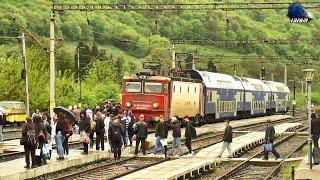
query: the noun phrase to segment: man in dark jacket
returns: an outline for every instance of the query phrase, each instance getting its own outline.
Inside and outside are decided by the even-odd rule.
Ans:
[[[80,119],[79,132],[81,135],[83,139],[88,139],[88,141],[83,141],[84,150],[83,154],[87,155],[88,153],[88,145],[90,140],[89,139],[89,134],[91,133],[91,129],[90,118],[88,115],[87,117],[86,110],[81,110],[80,115]]]
[[[139,122],[136,123],[134,128],[136,133],[136,140],[135,155],[138,155],[138,151],[140,142],[141,142],[141,148],[143,152],[143,155],[146,155],[146,144],[145,140],[146,140],[148,134],[147,129],[147,125],[144,121],[144,116],[142,113],[139,117]]]
[[[311,124],[311,129],[312,139],[314,144],[314,148],[319,148],[318,139],[319,141],[320,131],[320,118],[319,120],[316,116],[316,113],[312,113],[311,116],[312,119]]]
[[[272,152],[275,156],[276,161],[280,156],[275,149],[273,145],[274,140],[275,136],[275,130],[273,125],[271,125],[271,121],[269,118],[267,121],[267,126],[265,136],[265,144],[267,144],[271,143],[272,147],[271,153]],[[268,157],[269,151],[266,151],[265,149],[264,154],[264,160],[268,160]]]
[[[193,133],[194,128],[191,123],[188,116],[185,116],[184,119],[185,123],[186,121],[185,136],[185,144],[189,151],[189,154],[193,154],[191,140],[193,135],[192,131]]]
[[[181,146],[181,142],[180,137],[181,139],[181,133],[180,122],[176,117],[172,117],[171,120],[173,131],[172,136],[173,134],[172,150],[171,154],[174,155],[175,155],[175,150],[177,147],[178,151],[180,157],[182,154]]]
[[[160,119],[164,119],[162,120],[159,121],[163,121],[163,133],[161,137],[162,141],[161,141],[162,143],[163,148],[164,146],[164,154],[166,158],[167,156],[167,141],[168,133],[169,129],[170,121],[165,119],[164,118],[163,115],[160,115]]]
[[[103,114],[99,111],[97,112],[96,123],[96,130],[95,128],[96,136],[96,150],[99,150],[100,148],[100,144],[101,146],[101,150],[104,151],[104,138],[105,130],[105,126],[103,118]]]
[[[27,117],[26,120],[27,122],[23,125],[22,130],[22,135],[21,144],[24,145],[25,156],[25,160],[26,164],[25,168],[30,168],[30,156],[31,154],[32,164],[32,168],[36,167],[35,149],[35,147],[31,147],[33,146],[28,143],[28,132],[30,133],[32,130],[34,133],[34,139],[35,137],[35,127],[30,117]]]
[[[227,147],[229,154],[228,158],[229,157],[233,157],[231,148],[232,136],[232,127],[228,124],[230,123],[229,120],[226,120],[225,122],[225,126],[226,126],[223,138],[223,141],[221,150],[218,156],[220,158],[223,153]]]
[[[118,116],[115,116],[114,119],[110,125],[108,131],[108,135],[110,142],[111,140],[112,147],[114,154],[114,158],[115,160],[119,160],[121,156],[122,139],[124,132],[123,128],[121,124]]]
[[[159,117],[156,117],[157,123],[155,129],[155,138],[156,136],[155,146],[152,152],[153,152],[154,156],[156,154],[159,149],[160,149],[162,154],[166,153],[164,152],[164,148],[161,143],[160,141],[162,136],[163,138],[164,136],[164,121],[163,117],[161,120]]]

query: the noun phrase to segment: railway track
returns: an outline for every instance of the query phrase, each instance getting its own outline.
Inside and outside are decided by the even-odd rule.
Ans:
[[[78,179],[115,179],[117,178],[136,171],[158,164],[168,160],[168,159],[161,158],[139,157],[132,157],[128,158],[124,158],[118,161],[116,161],[109,159],[94,165],[91,167],[83,168],[83,167],[78,170],[74,172],[63,175],[57,177],[57,174],[47,175],[36,179],[47,179],[47,178],[55,180],[61,180],[65,179],[69,180],[74,179],[80,180]]]
[[[307,137],[300,137],[293,133],[277,141],[274,145],[279,152],[283,159],[279,162],[269,163],[271,162],[262,162],[256,163],[250,162],[251,159],[256,158],[263,158],[263,147],[259,147],[259,151],[255,153],[245,161],[241,163],[230,169],[226,172],[217,178],[217,180],[228,179],[272,179],[280,170],[286,159],[290,158],[292,156],[307,143]],[[299,129],[299,131],[304,131],[305,127]]]

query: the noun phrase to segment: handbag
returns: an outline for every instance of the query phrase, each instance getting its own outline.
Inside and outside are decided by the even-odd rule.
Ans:
[[[35,150],[35,156],[40,156],[41,154],[41,149],[39,149],[39,144]]]
[[[134,134],[131,139],[132,141],[136,141],[137,137],[136,138],[136,134]]]
[[[80,135],[80,141],[85,143],[89,143],[90,141],[90,139],[88,135],[85,131],[82,131]]]
[[[266,143],[265,145],[264,143],[264,148],[266,152],[271,152],[272,150],[272,144],[270,143]]]
[[[49,144],[44,144],[42,148],[42,153],[43,151],[42,158],[45,160],[52,158],[50,157],[50,153]]]
[[[167,146],[167,139],[165,138],[163,139],[160,140],[160,141],[163,146]]]

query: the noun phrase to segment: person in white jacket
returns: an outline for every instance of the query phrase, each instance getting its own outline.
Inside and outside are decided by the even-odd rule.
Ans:
[[[104,119],[105,129],[105,134],[106,136],[104,137],[108,137],[108,133],[110,121],[110,114],[108,111]],[[108,142],[106,144],[106,149],[109,151],[112,149],[110,148],[111,146],[109,139],[107,140]]]

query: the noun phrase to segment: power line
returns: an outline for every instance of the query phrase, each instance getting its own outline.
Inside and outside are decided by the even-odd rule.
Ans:
[[[226,45],[228,44],[233,45],[252,44],[258,44],[256,43],[265,44],[282,44],[286,45],[289,44],[293,44],[297,42],[298,41],[307,41],[312,43],[320,42],[320,39],[304,40],[266,40],[268,39],[262,40],[222,40],[204,39],[193,39],[189,40],[181,39],[173,39],[172,38],[171,43],[176,44],[200,44],[219,45]]]
[[[53,4],[51,10],[54,11],[78,10],[86,11],[101,10],[119,10],[125,11],[148,10],[160,11],[167,10],[235,10],[258,9],[286,9],[294,3],[288,2],[273,3],[265,2],[267,3],[261,2],[263,3],[217,3],[195,4],[87,4],[89,3],[83,4]],[[320,2],[303,2],[299,3],[306,8],[320,8]]]

